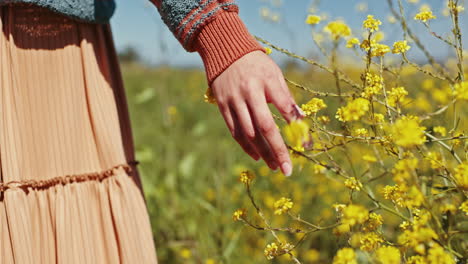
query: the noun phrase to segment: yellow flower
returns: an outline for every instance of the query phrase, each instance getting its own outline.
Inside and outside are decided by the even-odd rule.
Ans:
[[[346,46],[348,48],[352,48],[360,43],[359,39],[357,38],[351,38],[347,41]]]
[[[342,223],[344,224],[348,224],[351,226],[353,226],[357,224],[361,224],[365,222],[368,218],[370,213],[368,211],[364,206],[352,204],[347,206],[343,209],[342,215],[343,213],[342,219]]]
[[[293,203],[290,198],[288,198],[282,197],[274,203],[274,210],[275,208],[274,214],[276,215],[280,215],[284,213],[289,211],[293,206]]]
[[[373,212],[369,214],[369,218],[368,219],[363,226],[363,231],[368,232],[374,231],[378,228],[383,224],[383,219],[382,215]]]
[[[440,246],[438,244],[434,244],[431,249],[430,248],[428,254],[427,259],[427,263],[430,264],[438,264],[442,263],[447,264],[455,264],[455,261],[453,257]]]
[[[396,144],[403,147],[410,147],[424,144],[426,140],[426,137],[424,133],[426,128],[422,126],[420,126],[420,122],[418,118],[413,116],[404,116],[396,121],[392,127],[391,126],[392,136]]]
[[[356,255],[353,249],[351,248],[343,248],[339,250],[333,259],[333,264],[357,264]]]
[[[397,54],[401,54],[406,53],[406,51],[410,50],[411,47],[408,45],[406,40],[402,41],[400,41],[394,42],[393,46],[392,53]]]
[[[237,209],[233,214],[233,220],[235,221],[239,221],[244,218],[246,217],[246,209],[242,208],[243,209]]]
[[[423,11],[415,15],[414,19],[417,20],[419,20],[425,23],[426,22],[429,20],[434,19],[436,19],[436,17],[437,16],[433,15],[432,11],[428,10],[430,11]]]
[[[363,235],[360,241],[360,249],[364,251],[371,251],[379,247],[381,245],[379,244],[385,241],[377,234],[373,232],[371,232]]]
[[[412,174],[414,171],[418,166],[418,159],[414,158],[408,158],[400,160],[393,166],[395,167],[392,169],[393,179],[393,180],[399,184],[403,184],[407,183],[407,181],[411,179]]]
[[[306,24],[313,25],[317,24],[321,21],[321,17],[316,15],[308,15],[306,19]]]
[[[216,261],[214,259],[210,258],[205,260],[205,264],[216,264]]]
[[[342,37],[349,36],[351,35],[351,30],[348,25],[341,21],[332,21],[334,22],[330,22],[324,29],[324,31],[330,33],[335,40],[336,38],[336,40]]]
[[[443,163],[441,154],[438,152],[428,152],[425,159],[428,161],[429,161],[431,168],[435,169],[439,169],[443,167],[444,165]]]
[[[204,96],[204,100],[206,103],[215,104],[216,104],[216,100],[214,96],[211,88],[209,86],[206,91]]]
[[[274,242],[267,245],[264,251],[264,254],[267,259],[270,260],[276,257],[284,254],[292,250],[293,249],[293,245],[286,243],[285,244],[281,243],[279,245]]]
[[[388,93],[388,104],[393,107],[394,107],[398,104],[403,102],[408,93],[404,87],[395,87],[389,92]]]
[[[360,137],[364,137],[368,136],[369,133],[367,129],[363,128],[358,128],[354,130],[354,136]]]
[[[384,246],[376,250],[375,255],[375,260],[380,264],[400,264],[401,262],[401,256],[400,252],[397,248],[390,246]]]
[[[264,47],[265,52],[268,56],[269,55],[272,53],[272,49],[269,47]]]
[[[455,84],[454,88],[454,94],[457,99],[466,100],[468,100],[468,81],[466,81],[459,83]]]
[[[455,205],[449,203],[445,203],[443,204],[439,207],[439,211],[444,214],[449,212],[453,214],[454,213],[455,213],[457,209]]]
[[[285,126],[284,131],[286,139],[287,139],[295,150],[302,151],[304,146],[310,144],[311,140],[311,136],[309,132],[309,128],[310,129],[308,125],[305,121],[301,120],[294,120],[289,123],[289,124]]]
[[[403,206],[403,200],[404,192],[400,187],[399,185],[392,186],[386,185],[383,190],[383,194],[385,199],[390,200],[395,204],[399,206]]]
[[[302,105],[301,108],[306,115],[309,116],[310,116],[317,113],[318,111],[327,107],[327,106],[322,99],[318,98],[312,98],[310,101],[305,104]]]
[[[352,190],[360,191],[363,186],[361,182],[354,177],[349,177],[351,178],[346,179],[344,185],[345,183],[345,186]]]
[[[467,190],[468,188],[468,162],[464,161],[466,162],[464,162],[456,167],[455,170],[454,177],[457,184],[457,185],[463,189]]]
[[[385,54],[390,52],[390,47],[384,44],[376,43],[371,44],[371,49],[372,47],[371,56],[374,57],[381,57],[385,55]]]
[[[384,44],[379,43],[374,39],[369,42],[366,38],[362,43],[361,42],[360,48],[367,52],[370,50],[371,50],[371,52],[370,56],[373,57],[381,57],[390,52],[391,51],[390,47]]]
[[[304,255],[304,259],[308,262],[306,263],[312,263],[320,261],[320,252],[318,250],[314,249],[310,249],[306,251]]]
[[[447,133],[446,132],[446,128],[442,126],[437,126],[433,128],[433,130],[434,132],[439,134],[444,137],[445,137]]]
[[[187,259],[191,258],[192,254],[191,250],[186,248],[184,248],[180,250],[179,253],[182,258]]]
[[[346,106],[339,108],[336,114],[336,118],[342,122],[359,120],[369,109],[369,102],[367,99],[361,98],[357,98],[357,99],[350,101]]]
[[[369,99],[375,95],[376,95],[382,90],[383,86],[383,79],[381,76],[374,74],[368,72],[367,74],[366,72],[366,86],[363,93],[360,95],[364,97],[364,98]]]
[[[463,211],[461,212],[464,212],[467,217],[468,215],[468,200],[464,201],[460,206],[459,209]]]
[[[245,184],[250,184],[255,177],[255,174],[252,172],[248,170],[244,171],[243,170],[240,174],[239,181]]]
[[[427,264],[423,256],[412,256],[408,258],[407,263],[408,264]]]
[[[366,20],[363,23],[363,27],[367,29],[371,32],[377,31],[379,30],[379,26],[383,23],[380,20],[376,19],[375,19],[373,15],[368,15]]]
[[[350,232],[350,228],[351,228],[349,224],[341,224],[339,225],[333,229],[333,234],[338,236],[349,233]]]

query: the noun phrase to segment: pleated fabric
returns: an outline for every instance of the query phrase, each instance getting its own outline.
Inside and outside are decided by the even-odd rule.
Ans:
[[[134,157],[134,149],[125,94],[109,24],[101,25],[78,22],[43,8],[27,5],[7,5],[0,8],[0,96],[0,263],[157,263],[156,255],[148,216]]]

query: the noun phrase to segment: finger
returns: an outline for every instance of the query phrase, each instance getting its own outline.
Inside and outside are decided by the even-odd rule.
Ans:
[[[252,119],[251,119],[249,110],[245,101],[241,101],[234,104],[233,105],[234,114],[239,122],[242,129],[244,135],[251,140],[255,137],[255,133],[253,124]]]
[[[268,98],[267,102],[271,102],[278,109],[281,114],[287,121],[289,123],[294,120],[303,118],[305,116],[302,111],[297,105],[286,84],[282,77],[276,82],[269,82],[268,86],[266,90],[266,97]]]
[[[288,176],[292,173],[292,165],[289,154],[288,150],[285,145],[280,133],[274,121],[264,96],[258,96],[253,102],[249,102],[249,106],[255,106],[251,108],[252,112],[254,121],[261,135],[267,142],[278,165],[280,166],[283,173]]]
[[[260,159],[260,155],[249,138],[243,131],[241,127],[240,122],[237,117],[236,114],[233,114],[234,123],[238,125],[236,125],[236,131],[234,136],[233,137],[247,154],[257,161]]]
[[[232,136],[247,154],[255,160],[260,159],[260,156],[252,145],[248,142],[247,137],[243,134],[238,120],[235,114],[230,107],[224,104],[222,105],[218,105],[220,111],[230,131]]]
[[[252,143],[256,149],[258,154],[260,154],[267,165],[270,169],[275,170],[279,167],[277,160],[269,146],[268,143],[262,135],[260,130],[258,129],[256,125],[255,126],[255,136],[253,140],[252,138]]]

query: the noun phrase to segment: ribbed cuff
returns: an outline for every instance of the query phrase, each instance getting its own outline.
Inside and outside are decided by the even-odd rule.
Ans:
[[[195,45],[195,49],[200,55],[204,63],[209,87],[218,76],[234,62],[246,54],[256,50],[265,51],[263,47],[252,37],[236,12],[224,12],[217,15],[215,19],[203,27],[198,36]]]

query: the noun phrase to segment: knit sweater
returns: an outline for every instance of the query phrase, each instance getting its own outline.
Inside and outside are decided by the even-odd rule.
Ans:
[[[238,15],[239,9],[233,0],[150,0],[157,8],[163,20],[185,49],[190,52],[198,52],[202,59],[206,70],[206,74],[210,87],[214,79],[218,76],[235,61],[244,55],[256,50],[264,50],[260,44],[251,36]],[[59,13],[82,21],[94,23],[108,23],[115,9],[115,0],[0,0],[0,5],[14,3],[29,3],[45,7]]]

